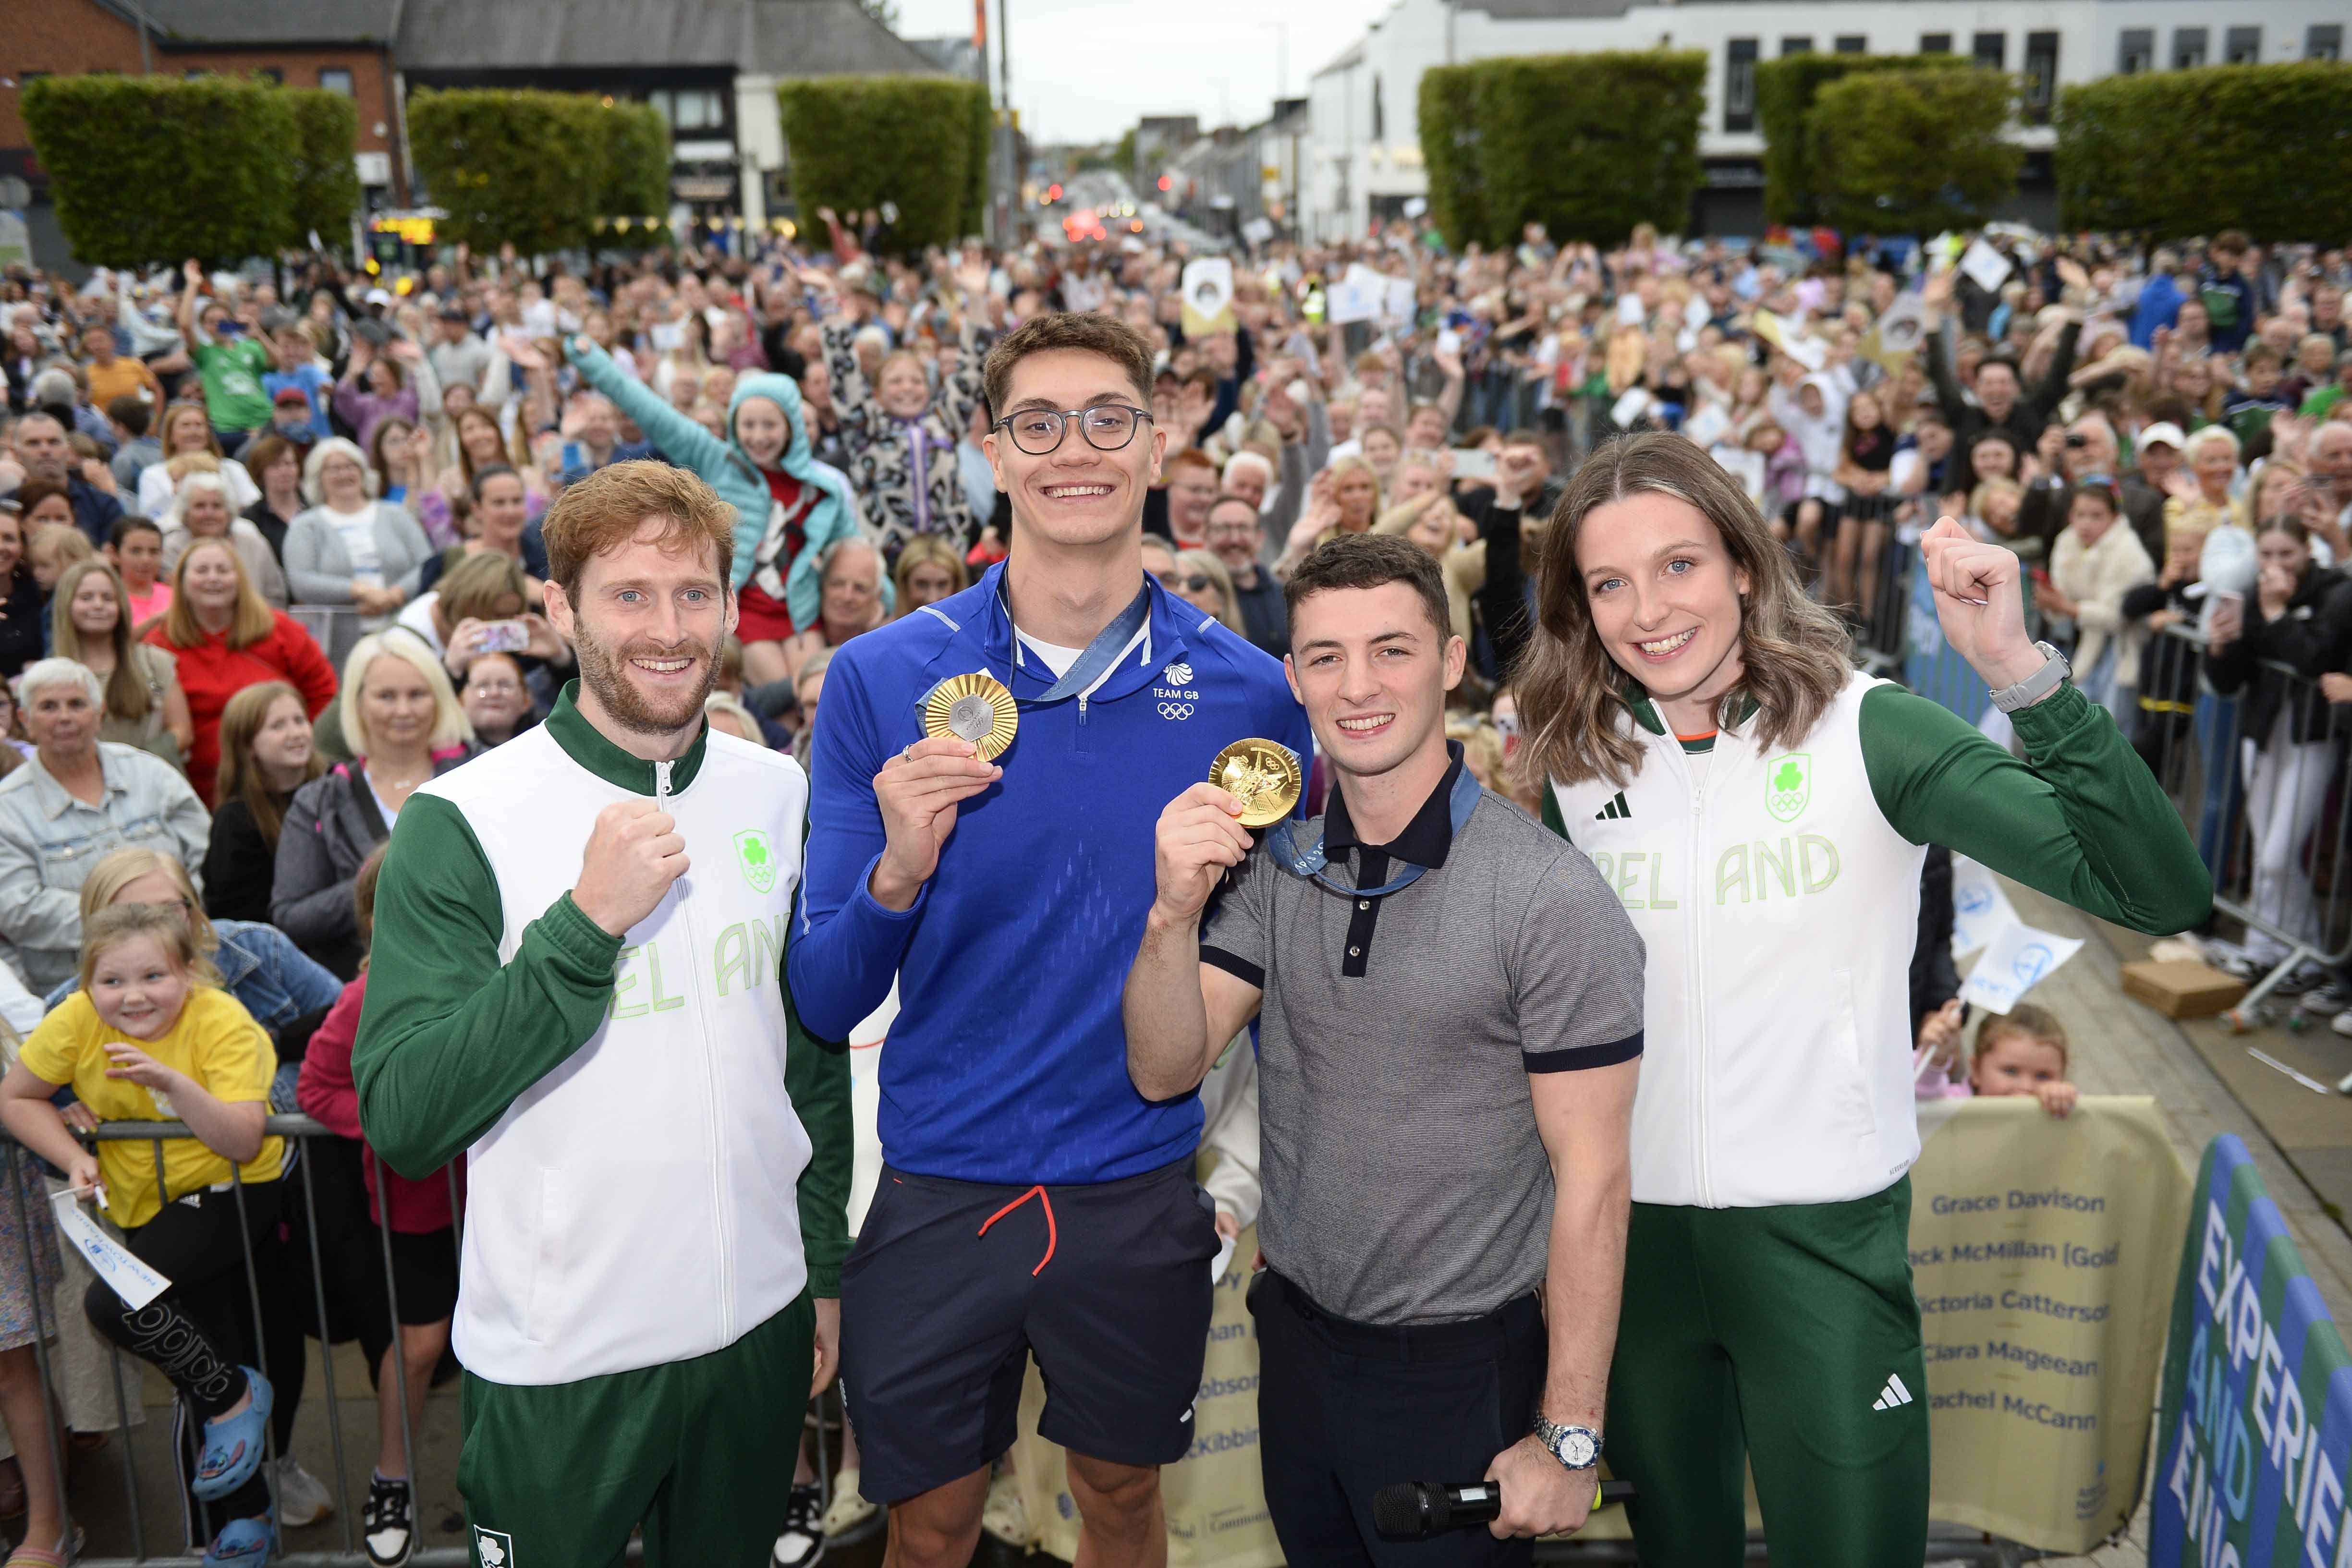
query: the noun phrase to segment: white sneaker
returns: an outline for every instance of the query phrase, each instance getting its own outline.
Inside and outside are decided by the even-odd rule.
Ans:
[[[876,1514],[878,1506],[863,1498],[859,1489],[860,1474],[857,1469],[845,1469],[836,1474],[834,1498],[823,1516],[822,1530],[827,1538],[840,1537],[857,1528]]]
[[[819,1520],[820,1489],[814,1483],[793,1486],[790,1490],[785,1525],[771,1550],[772,1568],[814,1568],[825,1555],[825,1537]]]
[[[315,1524],[332,1516],[334,1510],[333,1495],[324,1482],[308,1471],[293,1455],[280,1456],[275,1472],[279,1522],[284,1526],[299,1528]]]
[[[987,1534],[1018,1550],[1026,1551],[1031,1543],[1031,1534],[1016,1476],[1010,1472],[1000,1472],[992,1480],[983,1511],[982,1524]]]

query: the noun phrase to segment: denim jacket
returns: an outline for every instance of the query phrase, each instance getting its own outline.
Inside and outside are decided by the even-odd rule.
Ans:
[[[49,988],[76,971],[80,936],[79,890],[93,866],[110,852],[132,845],[172,854],[193,870],[201,866],[209,838],[210,818],[184,777],[160,758],[130,747],[100,741],[99,751],[105,789],[103,804],[91,806],[76,799],[51,777],[37,756],[0,782],[0,953],[33,988]]]
[[[225,920],[212,923],[219,943],[214,960],[229,991],[272,1036],[299,1017],[331,1007],[343,987],[331,973],[301,953],[283,932],[264,923]],[[79,988],[78,978],[70,977],[48,993],[44,1005],[52,1010]]]

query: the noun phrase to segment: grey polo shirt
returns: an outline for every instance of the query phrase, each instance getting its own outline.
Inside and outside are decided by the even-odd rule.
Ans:
[[[1554,1181],[1532,1110],[1528,1074],[1604,1067],[1641,1052],[1645,949],[1617,898],[1583,855],[1506,799],[1484,790],[1458,836],[1451,829],[1451,770],[1403,833],[1385,846],[1360,842],[1336,787],[1326,819],[1300,829],[1302,843],[1322,829],[1330,881],[1344,888],[1384,885],[1400,860],[1430,868],[1402,890],[1362,898],[1294,874],[1260,846],[1236,873],[1202,927],[1201,958],[1261,988],[1262,1246],[1267,1260],[1328,1312],[1360,1322],[1397,1325],[1482,1316],[1539,1284],[1546,1271]]]

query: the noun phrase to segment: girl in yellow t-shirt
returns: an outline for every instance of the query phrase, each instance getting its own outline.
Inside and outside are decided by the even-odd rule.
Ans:
[[[260,1563],[270,1547],[269,1497],[260,1469],[273,1395],[268,1378],[219,1351],[235,1334],[245,1249],[278,1225],[282,1140],[267,1135],[268,1095],[277,1060],[268,1036],[209,970],[181,913],[172,905],[124,904],[100,911],[86,923],[79,991],[42,1019],[0,1086],[0,1120],[18,1141],[65,1172],[78,1193],[102,1196],[130,1249],[172,1282],[161,1296],[134,1311],[101,1279],[89,1289],[83,1309],[97,1332],[161,1370],[203,1425],[203,1447],[189,1491],[223,1521],[205,1555],[205,1564]],[[76,1140],[49,1098],[68,1083],[100,1121],[184,1121],[194,1136],[149,1142],[101,1141],[95,1157]],[[156,1189],[157,1147],[164,1189]]]

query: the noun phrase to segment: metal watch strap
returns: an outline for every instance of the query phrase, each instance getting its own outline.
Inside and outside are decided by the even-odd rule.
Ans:
[[[2045,663],[2032,674],[2012,685],[1990,693],[1990,700],[2002,712],[2013,712],[2030,706],[2046,696],[2070,675],[2070,667],[2062,652],[2047,642],[2037,642],[2034,646],[2045,655]]]
[[[1601,1456],[1602,1445],[1601,1435],[1590,1427],[1553,1424],[1538,1413],[1533,1420],[1533,1431],[1547,1450],[1567,1469],[1585,1471],[1597,1466]],[[1562,1441],[1573,1436],[1580,1436],[1591,1444],[1591,1456],[1581,1464],[1572,1465],[1559,1453]]]

